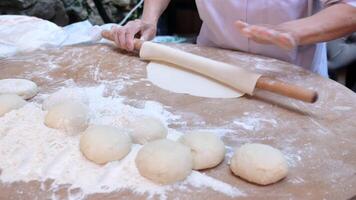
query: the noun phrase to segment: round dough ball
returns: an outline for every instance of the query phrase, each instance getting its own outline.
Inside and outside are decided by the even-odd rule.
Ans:
[[[233,173],[238,176],[250,182],[256,183],[262,185],[267,185],[278,181],[286,177],[288,170],[288,166],[286,161],[283,155],[279,150],[267,145],[254,143],[256,144],[245,144],[235,151],[233,156],[231,160],[230,167]]]
[[[29,80],[23,79],[3,79],[1,80],[0,81],[0,94],[16,94],[24,99],[29,99],[35,96],[38,92],[38,89],[37,84]]]
[[[104,164],[111,161],[119,160],[126,156],[130,152],[131,146],[131,140],[129,136],[122,130],[111,126],[97,125],[95,126],[90,126],[83,134],[80,139],[80,149],[81,151],[87,159],[92,161],[98,164]]]
[[[19,96],[15,94],[4,94],[0,95],[0,117],[1,117],[8,112],[12,111],[10,110],[18,109],[25,105],[26,103],[26,101],[24,100]]]
[[[76,102],[83,103],[87,105],[88,103],[88,99],[84,91],[78,88],[63,88],[52,94],[47,98],[44,101],[42,105],[42,109],[44,110],[48,110],[55,105],[66,101],[71,101]]]
[[[148,143],[143,146],[138,153],[135,162],[139,172],[141,175],[157,183],[166,184],[173,183],[178,181],[183,180],[191,173],[192,169],[192,158],[191,153],[189,148],[184,145],[180,143],[165,139],[160,139]]]
[[[54,106],[50,109],[45,117],[45,123],[48,127],[62,130],[70,132],[81,132],[85,130],[88,126],[89,116],[89,111],[86,105],[82,104],[82,103],[66,101],[67,102],[60,103]]]
[[[193,158],[193,169],[197,170],[211,168],[216,166],[223,161],[225,154],[225,146],[221,139],[213,134],[208,132],[200,131],[192,131],[185,134],[180,138],[180,142],[189,147],[190,147]]]
[[[144,144],[146,143],[154,140],[166,138],[167,134],[167,130],[163,124],[160,120],[152,117],[149,117],[145,116],[147,117],[142,117],[137,119],[131,123],[130,124],[130,135],[133,142],[134,143],[140,144]]]

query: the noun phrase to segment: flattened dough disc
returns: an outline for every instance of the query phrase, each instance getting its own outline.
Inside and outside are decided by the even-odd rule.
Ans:
[[[193,96],[205,97],[210,98],[234,98],[242,96],[243,94],[229,87],[219,83],[213,80],[195,73],[178,68],[171,64],[155,62],[150,62],[147,66],[147,76],[149,80],[155,85],[163,89],[173,92],[178,93],[189,94]]]

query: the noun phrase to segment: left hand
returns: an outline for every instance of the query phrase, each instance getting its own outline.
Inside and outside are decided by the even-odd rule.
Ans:
[[[273,44],[278,46],[284,49],[290,50],[298,46],[298,38],[288,31],[287,28],[283,27],[283,24],[279,26],[255,25],[251,25],[241,21],[236,21],[235,24],[237,28],[241,33],[244,36],[258,43],[265,44]]]

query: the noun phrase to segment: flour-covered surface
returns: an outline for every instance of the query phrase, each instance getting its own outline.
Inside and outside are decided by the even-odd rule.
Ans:
[[[356,195],[356,96],[341,85],[280,61],[228,51],[185,45],[175,46],[178,48],[273,76],[279,79],[317,90],[321,99],[315,104],[307,104],[261,91],[256,91],[256,96],[233,99],[208,99],[173,93],[160,89],[145,79],[146,64],[133,55],[120,52],[108,45],[70,47],[34,52],[0,60],[0,78],[26,78],[36,82],[40,89],[40,93],[21,109],[9,113],[0,119],[0,199],[143,199],[151,197],[157,199],[323,199],[346,199]],[[64,87],[82,90],[87,98],[91,113],[91,124],[109,124],[122,127],[136,115],[150,115],[160,118],[169,128],[169,138],[176,139],[187,130],[196,129],[209,130],[222,137],[226,145],[227,153],[225,161],[216,168],[202,171],[194,171],[185,181],[167,186],[157,185],[139,176],[134,164],[135,155],[141,146],[134,145],[129,155],[122,160],[100,166],[89,162],[81,154],[78,147],[79,136],[68,136],[63,132],[48,128],[42,124],[45,113],[42,109],[42,103],[47,96]],[[287,158],[291,170],[287,178],[278,183],[263,187],[248,183],[232,175],[228,166],[228,161],[234,148],[249,142],[257,142],[271,145],[281,150]]]
[[[44,182],[48,179],[53,179],[50,190],[54,192],[61,188],[60,185],[71,184],[70,190],[81,187],[81,191],[71,193],[67,196],[72,199],[82,198],[94,193],[107,193],[122,189],[129,189],[135,193],[141,195],[146,194],[150,197],[155,196],[165,199],[168,192],[180,187],[194,186],[206,188],[217,191],[232,197],[244,195],[239,189],[199,172],[195,172],[185,181],[179,184],[168,186],[160,186],[149,181],[139,175],[134,162],[137,152],[141,147],[141,145],[134,145],[130,153],[123,160],[110,163],[102,166],[91,163],[85,159],[79,150],[79,135],[73,136],[67,133],[46,127],[43,122],[45,113],[37,103],[30,103],[20,109],[10,113],[0,119],[0,154],[3,155],[0,164],[2,168],[1,180],[5,183],[10,183],[16,181],[27,181],[36,180]],[[174,120],[178,117],[164,110],[161,105],[154,102],[146,102],[143,108],[139,109],[122,104],[122,98],[114,97],[102,97],[105,86],[90,88],[81,88],[88,98],[88,102],[91,109],[91,124],[105,124],[123,127],[136,116],[143,115],[149,115],[161,118],[166,124],[168,119]],[[182,134],[171,129],[169,133],[168,137],[175,140]]]

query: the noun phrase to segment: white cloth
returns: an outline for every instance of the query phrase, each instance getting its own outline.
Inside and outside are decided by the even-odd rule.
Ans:
[[[60,27],[50,21],[44,20],[34,17],[14,15],[0,15],[0,58],[5,57],[12,56],[20,52],[27,52],[39,49],[54,47],[58,47],[75,44],[97,42],[101,40],[101,29],[110,29],[113,24],[107,24],[100,27],[98,26],[94,26],[88,21],[78,22],[64,27]]]

